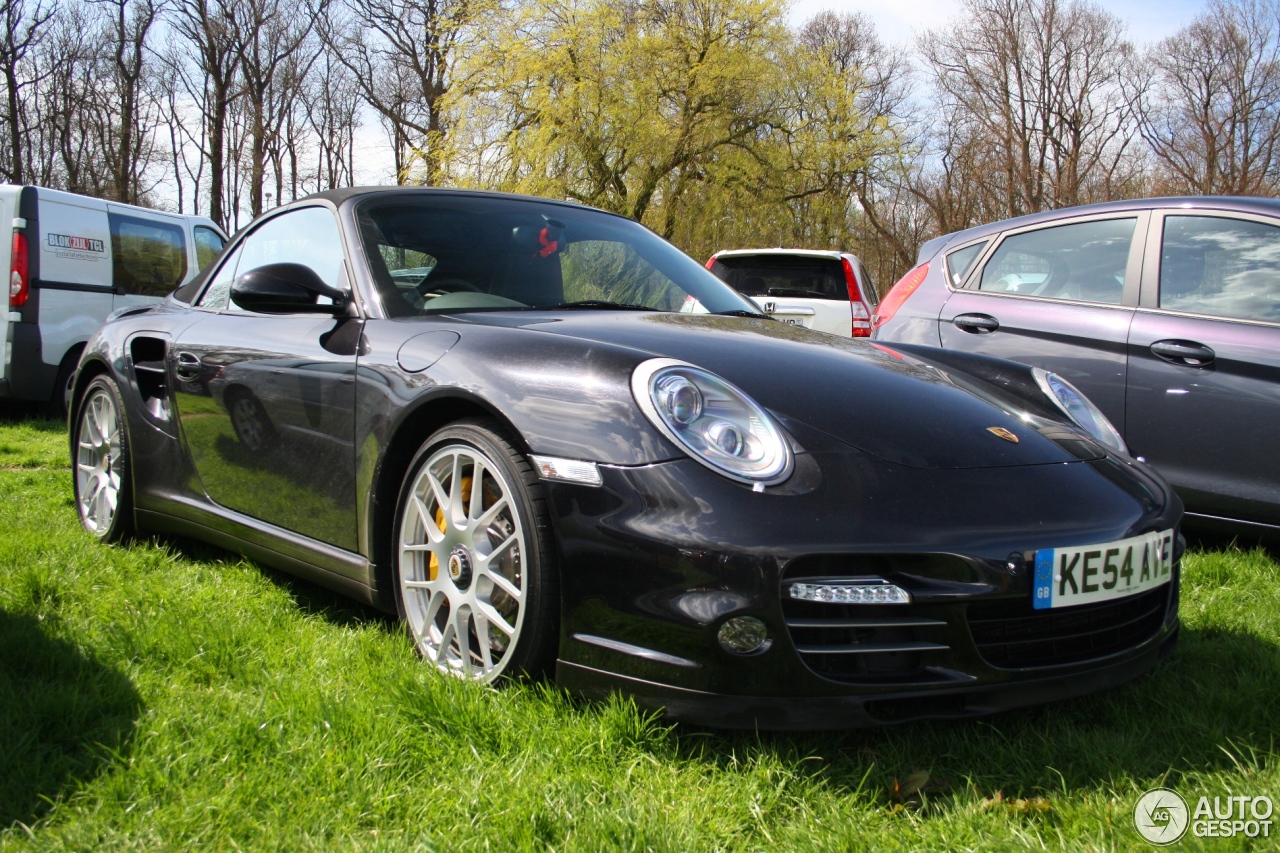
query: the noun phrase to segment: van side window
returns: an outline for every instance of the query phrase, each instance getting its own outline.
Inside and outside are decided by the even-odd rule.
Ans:
[[[186,276],[187,262],[184,230],[181,225],[111,213],[108,216],[111,235],[114,279],[117,289],[126,294],[162,297],[177,287]]]
[[[204,226],[195,226],[193,230],[197,261],[197,271],[202,270],[218,256],[224,245],[223,237],[212,229]]]

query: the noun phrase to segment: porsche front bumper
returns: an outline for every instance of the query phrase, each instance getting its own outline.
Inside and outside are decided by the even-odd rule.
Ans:
[[[918,718],[978,715],[1080,695],[1125,682],[1153,668],[1177,642],[1178,544],[1171,583],[1113,602],[1034,611],[1031,596],[1035,549],[1105,542],[1154,530],[1176,529],[1183,510],[1171,488],[1148,470],[1116,458],[1054,465],[940,471],[895,465],[861,453],[813,454],[791,482],[761,495],[684,460],[634,468],[603,468],[603,488],[553,484],[552,503],[562,560],[563,617],[557,681],[574,692],[597,697],[617,690],[676,719],[722,727],[828,729],[876,725]],[[910,605],[843,605],[798,601],[783,595],[785,581],[800,577],[881,578],[910,591]],[[716,634],[725,620],[744,614],[764,621],[771,641],[761,652],[742,656],[720,646]]]

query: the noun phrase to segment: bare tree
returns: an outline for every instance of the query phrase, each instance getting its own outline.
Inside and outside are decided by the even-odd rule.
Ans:
[[[266,169],[270,156],[277,147],[286,116],[299,96],[303,80],[320,51],[320,45],[310,40],[316,15],[325,14],[325,0],[313,9],[279,0],[237,0],[234,13],[238,15],[241,89],[249,119],[248,184],[250,214],[255,217],[262,212]]]
[[[1280,4],[1274,0],[1211,0],[1207,9],[1188,26],[1146,52],[1146,74],[1134,95],[1144,138],[1165,174],[1169,190],[1199,194],[1273,195],[1280,191]]]
[[[4,28],[0,35],[0,69],[3,73],[5,88],[5,120],[8,138],[7,162],[4,166],[6,178],[13,183],[21,184],[25,182],[27,170],[27,155],[24,149],[23,114],[26,107],[24,91],[45,77],[48,72],[42,69],[24,69],[47,32],[49,24],[57,12],[56,0],[37,0],[33,6],[24,0],[0,0],[0,24]]]
[[[1137,169],[1130,143],[1135,134],[1133,118],[1121,86],[1132,52],[1119,19],[1087,0],[965,0],[962,25],[928,31],[918,40],[921,53],[937,94],[936,116],[937,144],[954,166],[980,169],[975,187],[990,197],[978,209],[1011,216],[1122,195],[1128,191]]]
[[[317,62],[309,85],[303,90],[300,102],[304,112],[309,135],[316,142],[315,190],[319,191],[351,184],[354,180],[354,134],[360,123],[359,114],[361,107],[358,86],[350,70],[338,61],[328,49]]]
[[[171,46],[170,56],[195,55],[194,69],[181,62],[171,62],[169,66],[198,110],[204,128],[200,135],[203,141],[203,161],[209,165],[209,217],[226,228],[229,223],[227,197],[227,123],[232,105],[239,96],[238,81],[241,35],[234,12],[235,0],[177,0],[173,21],[173,31],[177,43]]]
[[[443,173],[441,149],[446,127],[443,99],[451,84],[455,51],[466,27],[482,9],[489,8],[484,0],[348,0],[349,15],[328,27],[325,36],[335,58],[351,71],[365,101],[378,113],[389,133],[396,159],[397,183],[405,182],[414,158],[420,158],[425,168],[424,182],[431,186],[439,182]]]
[[[88,0],[91,4],[102,9],[105,17],[103,35],[109,56],[99,74],[98,94],[107,101],[99,103],[101,156],[105,158],[111,181],[108,196],[126,203],[139,203],[142,195],[141,177],[152,159],[153,149],[149,136],[156,122],[155,110],[150,102],[148,71],[149,34],[158,21],[161,7],[153,0]]]

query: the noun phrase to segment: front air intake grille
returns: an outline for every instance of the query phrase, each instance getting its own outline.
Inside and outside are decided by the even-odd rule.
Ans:
[[[1052,610],[1034,610],[1029,597],[969,605],[968,620],[973,639],[984,660],[993,667],[1013,669],[1062,665],[1095,659],[1126,650],[1153,636],[1160,628],[1167,612],[1174,583],[1116,601]]]
[[[816,673],[837,680],[870,680],[884,682],[916,681],[931,677],[923,671],[927,660],[949,650],[946,644],[947,622],[913,615],[908,606],[830,604],[784,599],[783,609],[791,639],[805,664]]]
[[[950,624],[915,605],[894,603],[854,604],[800,600],[789,597],[789,584],[799,582],[819,582],[839,578],[893,578],[899,571],[948,579],[969,578],[967,565],[947,555],[913,554],[872,554],[864,555],[811,555],[791,561],[782,580],[782,609],[790,636],[802,661],[815,673],[832,680],[870,684],[897,684],[946,681],[948,677],[936,669],[950,660]]]

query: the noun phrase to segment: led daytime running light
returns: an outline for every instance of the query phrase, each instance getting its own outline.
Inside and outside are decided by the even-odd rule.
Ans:
[[[801,600],[829,603],[852,604],[910,604],[910,597],[907,591],[893,584],[879,581],[871,582],[835,582],[831,583],[797,582],[791,583],[788,591],[791,598]]]

